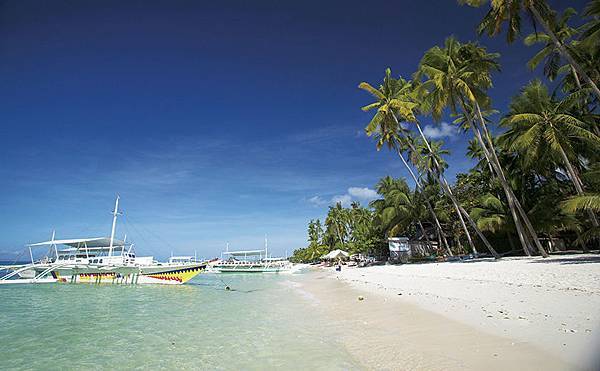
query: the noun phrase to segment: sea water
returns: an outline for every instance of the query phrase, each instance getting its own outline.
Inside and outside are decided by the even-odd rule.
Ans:
[[[122,285],[66,284],[0,285],[0,369],[196,369],[225,370],[307,369],[328,370],[359,368],[336,338],[335,334],[325,330],[325,320],[294,287],[294,278],[289,275],[265,274],[230,275],[224,274],[201,274],[185,285]]]

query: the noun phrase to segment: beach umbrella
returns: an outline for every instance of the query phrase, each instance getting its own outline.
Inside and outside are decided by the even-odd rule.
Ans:
[[[345,251],[339,249],[335,249],[337,250],[334,250],[324,256],[323,259],[329,260],[344,259],[349,257],[349,253]]]

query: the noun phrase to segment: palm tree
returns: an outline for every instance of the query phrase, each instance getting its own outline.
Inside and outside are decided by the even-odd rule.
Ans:
[[[527,64],[532,71],[544,61],[544,74],[552,81],[556,78],[561,68],[561,52],[548,34],[541,32],[534,32],[527,36],[524,40],[525,45],[530,46],[536,44],[543,44],[542,49],[531,58]],[[566,45],[579,31],[568,24],[571,17],[578,13],[572,8],[567,8],[559,19],[553,22],[555,35],[560,40],[562,44]],[[574,67],[569,65],[574,78],[577,83],[578,88],[581,88],[580,79]]]
[[[328,214],[326,218],[325,223],[330,235],[331,235],[338,239],[341,246],[343,248],[348,235],[347,224],[347,219],[345,213],[345,211],[340,202],[337,202],[334,206],[330,206]],[[334,244],[335,247],[335,241]]]
[[[410,215],[410,202],[411,204],[410,189],[404,179],[394,179],[390,176],[386,176],[379,181],[376,186],[377,192],[384,198],[374,200],[369,205],[375,209],[376,217],[383,228],[387,236],[393,236],[399,232],[406,229],[411,222],[407,216]]]
[[[367,83],[361,83],[359,87],[370,92],[370,93],[380,100],[362,108],[365,111],[375,108],[379,110],[373,119],[367,128],[367,135],[371,130],[375,130],[381,121],[388,129],[391,125],[383,118],[391,116],[393,120],[393,127],[401,127],[396,113],[400,114],[403,122],[411,123],[415,124],[424,143],[429,147],[429,143],[423,132],[420,124],[415,116],[414,111],[417,107],[417,101],[420,105],[420,97],[414,95],[415,91],[412,83],[401,78],[395,79],[391,77],[391,71],[387,70],[386,75],[387,80],[394,89],[389,89],[385,79],[379,91]],[[486,247],[495,257],[499,257],[489,242],[454,196],[448,182],[443,175],[437,179],[442,189],[451,200],[456,211],[472,251],[476,254],[476,249],[468,229],[464,220],[466,218]],[[416,152],[410,140],[403,142],[409,147],[412,152]],[[396,112],[392,107],[402,107]],[[383,94],[391,90],[395,94]],[[382,133],[388,132],[387,131],[378,130]],[[435,165],[439,168],[439,163]]]
[[[434,249],[429,235],[424,227],[423,222],[426,218],[426,208],[424,207],[424,203],[427,199],[425,194],[416,190],[411,194],[411,199],[408,219],[416,222],[419,228],[423,237],[425,237],[426,243],[432,251]]]
[[[566,200],[561,204],[564,210],[568,212],[574,212],[582,210],[597,212],[600,212],[600,193],[588,193],[583,195],[573,196]]]
[[[600,0],[591,0],[587,5],[584,10],[583,15],[591,19],[583,26],[583,32],[581,36],[581,42],[587,46],[598,47],[598,44],[600,44]]]
[[[316,219],[317,220],[310,220],[309,224],[308,225],[308,241],[310,246],[317,246],[320,244],[322,237],[323,231],[320,220]]]
[[[417,191],[411,192],[409,187],[404,179],[394,179],[388,176],[379,181],[376,187],[378,192],[384,198],[372,201],[371,205],[375,210],[376,215],[388,236],[393,236],[402,232],[406,233],[412,224],[419,227],[430,248],[434,248],[421,221],[426,218],[427,210],[424,206],[424,199],[422,194]]]
[[[596,163],[586,172],[582,176],[594,190],[590,192],[587,192],[582,195],[573,196],[568,198],[560,204],[562,210],[567,213],[575,213],[580,211],[591,212],[595,213],[600,212],[600,163]],[[577,241],[583,245],[585,252],[585,243],[586,243],[594,239],[600,239],[600,228],[592,226],[589,230],[580,235]]]
[[[589,213],[600,212],[600,193],[587,193],[585,194],[571,197],[561,203],[561,207],[565,213],[574,213],[578,211],[585,211]],[[576,242],[582,244],[584,247],[583,251],[586,252],[585,243],[595,239],[600,239],[600,227],[596,226],[592,226],[591,228],[580,235]]]
[[[483,195],[477,200],[478,206],[473,208],[471,211],[471,216],[476,220],[478,225],[482,230],[495,233],[506,229],[510,221],[507,215],[507,207],[499,198],[489,193]]]
[[[417,189],[422,190],[422,185],[407,162],[402,153],[404,149],[410,141],[410,136],[407,130],[401,126],[397,118],[396,113],[409,119],[416,119],[413,114],[413,110],[416,104],[407,97],[407,82],[402,79],[394,79],[391,75],[391,70],[388,68],[382,84],[378,90],[366,82],[359,83],[359,88],[366,91],[372,95],[377,101],[361,108],[364,112],[374,109],[378,110],[365,129],[368,136],[375,136],[377,150],[380,150],[386,144],[390,150],[395,150],[414,181]],[[444,232],[437,216],[430,202],[427,200],[426,205],[433,218],[444,243],[448,253],[452,255],[451,251]]]
[[[564,168],[578,195],[584,196],[584,186],[577,169],[573,164],[580,161],[576,149],[581,143],[593,146],[600,146],[600,138],[586,129],[586,123],[570,113],[580,94],[574,93],[559,101],[549,95],[547,87],[538,80],[527,85],[519,96],[514,97],[510,106],[510,112],[502,121],[503,126],[510,128],[503,136],[503,140],[507,142],[509,148],[520,153],[528,164],[543,159],[552,159]],[[589,208],[588,214],[593,226],[598,227],[598,221],[593,211]]]
[[[411,158],[415,165],[421,172],[426,172],[430,174],[434,174],[438,179],[443,178],[445,182],[444,172],[448,165],[443,156],[450,153],[448,150],[442,149],[443,141],[435,141],[427,142],[423,140],[420,140],[416,142]],[[467,217],[470,219],[476,229],[479,228],[469,213]],[[477,253],[471,241],[469,241],[473,253]],[[461,212],[465,212],[461,205]],[[485,243],[487,243],[487,239],[483,237]],[[484,236],[479,231],[480,237]],[[452,192],[449,186],[448,187],[449,192]],[[492,248],[493,254],[495,253]]]
[[[440,175],[449,167],[443,156],[451,154],[448,150],[442,149],[443,141],[431,141],[428,147],[422,140],[418,140],[415,145],[416,153],[412,153],[411,159],[417,168],[423,172],[432,172]],[[437,163],[440,166],[436,166]]]
[[[410,154],[410,159],[414,165],[420,172],[422,174],[434,175],[435,178],[439,179],[444,176],[444,171],[449,166],[442,156],[450,154],[448,150],[442,149],[443,141],[431,141],[429,146],[426,145],[423,140],[416,140],[411,147]],[[421,222],[419,220],[419,225],[423,235],[427,238],[427,243],[431,246],[431,243],[427,234]],[[420,199],[424,197],[427,200],[424,190],[417,195],[416,191],[413,199]],[[477,251],[471,243],[472,251],[476,255]],[[412,211],[416,216],[420,212],[416,209]]]
[[[495,54],[489,54],[482,48],[474,44],[462,44],[452,37],[448,37],[443,48],[436,46],[427,51],[420,62],[415,78],[419,81],[423,76],[427,79],[415,90],[423,102],[423,107],[433,115],[434,119],[440,120],[445,108],[449,107],[453,113],[457,113],[459,106],[464,117],[464,125],[472,129],[488,161],[500,180],[505,191],[521,243],[526,253],[530,248],[517,214],[518,210],[538,249],[543,256],[547,256],[537,237],[533,228],[520,204],[514,195],[505,177],[495,152],[492,140],[487,128],[479,103],[489,105],[489,98],[484,92],[491,84],[490,70],[498,67]],[[476,110],[479,117],[481,128],[473,121],[473,114]],[[484,130],[487,142],[484,139],[480,130]]]
[[[520,33],[521,21],[521,12],[524,11],[531,15],[533,20],[540,24],[555,45],[559,52],[577,72],[591,88],[596,97],[600,100],[600,90],[596,84],[589,75],[574,58],[568,48],[555,33],[552,27],[553,16],[554,12],[549,7],[544,0],[492,0],[490,3],[490,9],[481,22],[478,28],[480,34],[486,32],[490,36],[494,36],[500,33],[502,29],[502,23],[508,23],[507,40],[510,43],[514,41]],[[478,7],[486,3],[486,0],[459,0],[460,3]]]
[[[487,170],[489,170],[489,176],[493,176],[494,172],[492,166],[491,168],[491,163],[487,162],[485,158],[485,154],[484,154],[483,149],[479,144],[477,140],[473,138],[468,141],[467,151],[466,155],[470,158],[479,160],[476,166],[481,172],[487,164]]]
[[[477,202],[477,206],[471,209],[471,215],[481,229],[491,233],[504,233],[513,251],[515,249],[512,235],[515,227],[507,205],[497,196],[490,193],[487,193],[478,198]]]

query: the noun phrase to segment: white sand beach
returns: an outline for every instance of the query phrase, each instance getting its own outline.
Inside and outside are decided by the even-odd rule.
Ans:
[[[560,369],[600,369],[599,358],[597,351],[600,347],[600,255],[569,255],[546,258],[505,258],[499,261],[485,260],[465,262],[392,265],[357,268],[344,267],[340,273],[328,267],[326,277],[347,283],[364,294],[366,302],[376,299],[414,306],[470,328],[481,333],[510,340],[511,347],[523,349],[530,347],[540,350],[540,354],[544,353],[546,361],[557,358],[566,363],[552,363]],[[390,324],[398,319],[395,313],[381,313]],[[453,337],[448,337],[448,354],[453,353],[452,348],[458,344],[450,342]],[[539,368],[548,362],[534,363],[524,369]],[[469,340],[476,343],[482,341],[476,337]]]

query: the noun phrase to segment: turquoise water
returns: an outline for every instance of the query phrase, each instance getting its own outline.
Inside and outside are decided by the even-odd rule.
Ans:
[[[314,309],[290,284],[295,278],[288,275],[217,275],[205,274],[197,277],[188,284],[179,286],[142,285],[132,286],[72,284],[0,285],[0,369],[149,369],[209,369],[214,370],[315,369],[319,370],[354,369],[358,367],[337,341],[335,334],[324,330],[324,320]],[[225,291],[222,280],[234,290]]]

